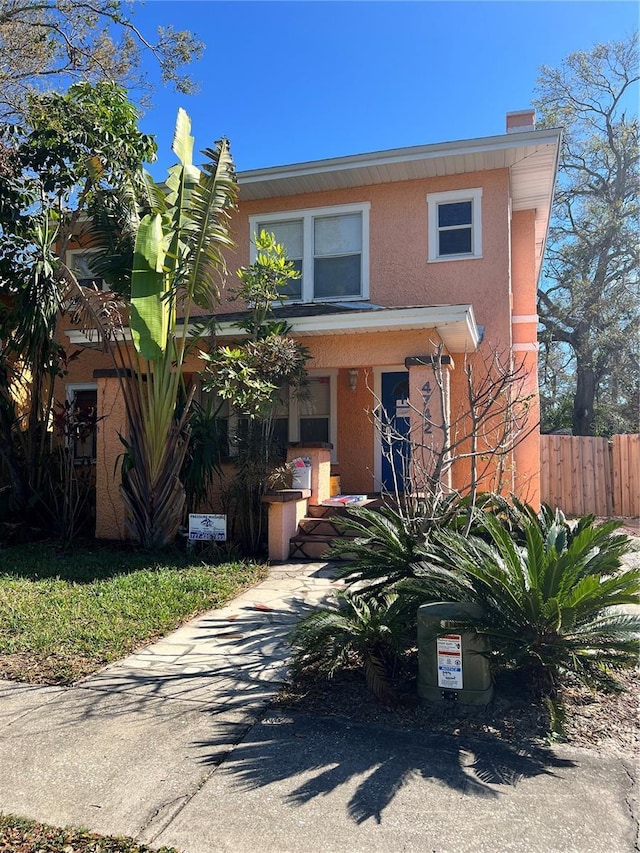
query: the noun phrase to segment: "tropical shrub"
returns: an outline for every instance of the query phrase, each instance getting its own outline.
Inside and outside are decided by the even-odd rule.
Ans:
[[[285,288],[289,280],[300,277],[293,264],[287,258],[284,246],[278,243],[273,235],[263,231],[253,237],[257,253],[254,263],[237,271],[240,283],[231,295],[231,299],[239,299],[250,307],[245,319],[235,322],[243,339],[228,346],[220,346],[210,353],[200,353],[207,368],[201,373],[204,391],[214,391],[219,398],[229,401],[238,417],[238,429],[229,438],[233,446],[236,473],[225,493],[225,498],[233,514],[238,543],[244,555],[257,555],[263,553],[266,547],[266,510],[261,498],[270,486],[272,470],[283,462],[283,449],[274,430],[279,394],[288,395],[290,388],[299,395],[304,394],[308,349],[289,336],[290,326],[273,316],[273,304],[286,298]]]
[[[337,671],[348,666],[356,666],[363,670],[367,686],[377,699],[391,701],[395,697],[390,672],[408,641],[407,624],[397,595],[385,595],[378,599],[367,599],[353,592],[345,592],[338,595],[338,607],[316,611],[296,625],[290,636],[293,653],[291,670],[294,675],[309,672],[324,678],[332,678]]]
[[[391,506],[383,506],[378,509],[356,508],[349,510],[343,521],[336,521],[357,538],[337,539],[329,552],[329,558],[345,558],[347,564],[336,569],[337,576],[351,583],[358,583],[360,589],[370,593],[389,590],[399,581],[412,575],[412,566],[426,558],[428,554],[425,536],[414,529],[408,529],[403,515]]]
[[[208,397],[204,402],[192,400],[189,424],[190,436],[186,455],[180,475],[186,492],[185,510],[186,522],[189,513],[202,512],[207,504],[207,499],[216,474],[220,473],[222,460],[227,454],[228,436],[226,426],[226,420],[220,417],[220,404],[216,401]]]
[[[84,232],[106,197],[143,196],[142,164],[155,159],[156,146],[153,138],[138,131],[138,113],[124,90],[113,82],[73,83],[66,94],[52,92],[30,93],[24,123],[0,126],[0,143],[5,155],[0,176],[0,477],[7,487],[3,492],[4,509],[12,511],[11,521],[30,528],[38,526],[43,516],[57,513],[57,499],[52,501],[48,481],[55,480],[58,461],[49,451],[55,402],[54,388],[77,353],[68,356],[56,338],[58,319],[67,308],[66,285],[60,270],[71,240]],[[120,245],[125,242],[120,220],[117,231]],[[125,251],[130,267],[132,240]]]
[[[571,525],[560,512],[552,515],[547,507],[538,516],[528,508],[521,520],[522,544],[518,543],[498,519],[487,512],[482,522],[488,541],[475,536],[466,538],[452,531],[442,531],[437,538],[442,550],[438,557],[440,574],[447,571],[447,594],[451,599],[477,602],[483,610],[483,618],[471,621],[470,626],[488,638],[493,660],[498,666],[519,669],[527,675],[531,684],[541,695],[555,700],[565,674],[571,673],[590,687],[616,688],[615,670],[637,665],[640,617],[624,613],[621,607],[640,604],[640,570],[623,567],[621,557],[630,549],[629,537],[615,533],[620,523],[614,520],[597,526],[594,516],[587,516]],[[427,594],[433,593],[433,579],[428,568],[423,575]]]
[[[638,664],[640,617],[625,612],[625,606],[640,604],[640,570],[625,567],[621,559],[630,547],[629,537],[616,532],[620,524],[616,520],[597,525],[592,515],[570,522],[561,511],[545,506],[537,513],[530,505],[485,494],[474,509],[470,535],[465,535],[469,509],[462,500],[446,525],[408,526],[400,513],[388,506],[377,511],[364,508],[350,512],[345,523],[358,537],[337,543],[332,552],[350,560],[336,571],[351,585],[340,611],[317,614],[301,625],[294,638],[296,671],[310,665],[330,676],[355,655],[363,666],[366,659],[362,649],[371,648],[379,626],[394,625],[394,640],[404,644],[405,652],[414,644],[417,606],[434,600],[478,603],[483,617],[468,620],[467,629],[486,636],[493,670],[515,670],[534,695],[548,703],[554,728],[562,720],[562,688],[568,676],[577,678],[590,688],[619,689],[616,671]]]
[[[136,222],[129,318],[132,346],[125,344],[121,328],[112,332],[105,321],[105,296],[82,288],[68,268],[62,270],[69,285],[69,296],[76,300],[78,321],[88,328],[97,328],[118,372],[127,418],[126,462],[122,467],[121,495],[127,511],[126,523],[135,539],[145,548],[160,547],[173,542],[183,517],[187,492],[180,478],[188,450],[193,392],[185,397],[182,369],[190,349],[195,345],[190,326],[191,315],[196,307],[211,313],[217,305],[226,276],[225,250],[234,245],[229,230],[237,193],[233,163],[227,139],[220,140],[214,149],[205,149],[202,169],[193,165],[193,141],[189,116],[180,108],[177,117],[172,149],[179,162],[170,168],[167,180],[160,187],[148,178],[151,211]],[[120,312],[108,314],[109,323],[124,322]]]

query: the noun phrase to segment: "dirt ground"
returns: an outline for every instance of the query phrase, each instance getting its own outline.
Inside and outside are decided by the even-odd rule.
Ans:
[[[285,687],[274,701],[279,708],[340,716],[405,728],[415,728],[448,734],[495,737],[515,742],[531,742],[546,738],[550,720],[547,706],[533,702],[527,692],[515,679],[504,676],[496,681],[494,698],[488,706],[467,706],[448,703],[423,703],[417,698],[416,689],[417,664],[415,658],[408,660],[407,673],[397,684],[400,700],[394,707],[382,707],[370,694],[359,672],[343,672],[328,682],[312,678],[302,679]],[[564,738],[572,745],[594,749],[613,749],[638,754],[640,747],[639,703],[640,693],[640,668],[618,675],[625,691],[613,694],[593,693],[576,682],[567,685],[562,696],[566,711]],[[633,549],[624,559],[629,567],[640,568],[640,519],[626,520],[622,530],[633,538]],[[630,607],[630,612],[637,612],[638,608]]]

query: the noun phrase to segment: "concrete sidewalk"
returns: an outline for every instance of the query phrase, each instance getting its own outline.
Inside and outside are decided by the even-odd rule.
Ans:
[[[624,853],[638,849],[633,757],[571,749],[516,749],[504,743],[441,737],[307,715],[274,715],[267,706],[286,673],[286,634],[299,616],[335,590],[325,563],[275,566],[268,579],[221,609],[206,614],[156,643],[70,688],[33,687],[0,681],[0,810],[57,824],[81,825],[102,833],[131,835],[155,846],[173,845],[187,853],[318,851],[436,851],[440,853],[521,853]]]

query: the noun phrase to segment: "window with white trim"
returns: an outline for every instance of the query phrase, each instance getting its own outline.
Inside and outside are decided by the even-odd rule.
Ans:
[[[309,377],[303,395],[298,402],[298,417],[299,439],[302,444],[321,442],[330,442],[331,428],[330,418],[331,412],[331,384],[329,376]]]
[[[263,230],[275,234],[276,240],[285,246],[288,256],[302,277],[289,282],[284,292],[290,300],[305,302],[369,298],[369,203],[357,204],[253,216],[249,220],[251,235]],[[252,243],[251,261],[255,261],[256,251]]]
[[[482,188],[427,194],[428,214],[428,262],[475,258],[482,258],[482,229],[481,210]]]
[[[335,457],[336,435],[336,412],[337,400],[336,371],[311,373],[304,387],[300,392],[284,385],[275,393],[272,421],[274,448],[285,458],[287,444],[291,442],[310,443],[327,442],[333,444],[332,458]],[[207,392],[201,391],[201,400],[215,400],[222,403],[218,416],[224,423],[224,436],[229,457],[238,455],[233,437],[245,435],[249,422],[230,407],[228,401],[221,401],[213,391]]]
[[[91,256],[96,252],[91,250],[81,249],[67,250],[66,259],[67,266],[77,279],[80,286],[89,287],[94,287],[99,290],[105,290],[105,283],[103,278],[95,274],[91,268]]]

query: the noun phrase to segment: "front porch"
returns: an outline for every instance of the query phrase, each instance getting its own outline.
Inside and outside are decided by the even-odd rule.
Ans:
[[[362,310],[294,318],[292,332],[309,348],[309,396],[277,401],[278,437],[288,449],[288,459],[305,455],[312,459],[312,482],[308,493],[293,489],[266,496],[269,516],[269,555],[271,559],[320,558],[336,534],[336,525],[328,516],[341,514],[322,507],[339,490],[345,495],[364,495],[374,501],[382,494],[431,492],[435,483],[465,491],[465,463],[439,467],[451,423],[461,424],[466,416],[465,353],[476,351],[480,335],[470,306],[443,306],[433,308]],[[94,370],[99,420],[96,470],[97,538],[125,538],[124,511],[113,466],[122,449],[121,436],[126,436],[126,418],[114,370]],[[533,484],[539,476],[537,433],[533,431],[517,446],[509,463],[513,472],[528,446],[536,445],[529,455],[536,465],[519,466]],[[194,358],[185,367],[194,374],[202,367]],[[233,434],[233,411],[229,410],[228,436]],[[207,511],[227,512],[222,506],[210,506]],[[506,490],[518,492],[509,481]],[[519,493],[535,502],[535,495]]]

